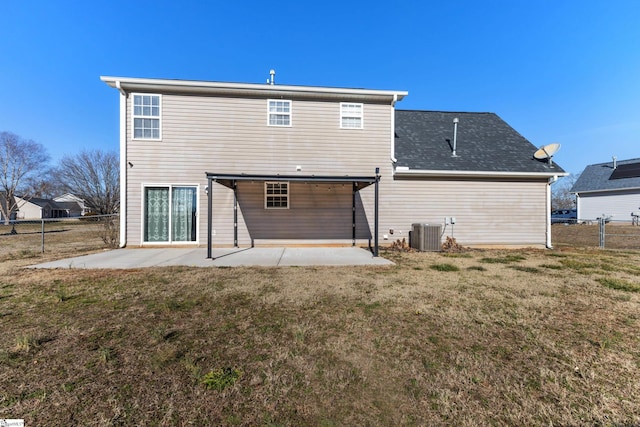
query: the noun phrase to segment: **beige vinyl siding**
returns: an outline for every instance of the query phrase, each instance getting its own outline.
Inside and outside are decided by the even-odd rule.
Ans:
[[[350,184],[304,183],[289,183],[290,203],[289,209],[264,209],[264,183],[239,182],[237,187],[239,211],[241,215],[238,237],[241,244],[247,244],[254,240],[256,244],[276,240],[299,240],[323,242],[352,241],[352,188]],[[367,240],[371,237],[369,223],[358,196],[356,196],[356,239]],[[230,210],[229,206],[222,203],[214,208],[214,220],[224,210]],[[220,185],[214,191],[232,191]],[[216,243],[229,244],[224,239],[216,238]]]
[[[207,219],[206,172],[224,173],[330,175],[374,175],[376,167],[387,168],[390,174],[391,105],[364,104],[364,129],[340,129],[340,102],[292,100],[292,127],[267,127],[267,99],[224,98],[162,94],[162,141],[131,140],[131,99],[127,99],[127,161],[134,165],[127,170],[127,242],[129,246],[142,244],[142,190],[144,185],[199,185],[198,227],[200,245],[206,244]],[[233,191],[213,183],[214,211],[213,216],[214,240],[233,244]],[[244,216],[245,212],[239,211],[239,231],[242,245],[248,242],[248,231]],[[292,228],[276,228],[273,234],[297,236],[302,224]],[[351,224],[351,190],[344,220]],[[272,215],[264,210],[247,212],[253,215],[247,220],[252,221],[257,213]],[[298,225],[310,219],[299,211]],[[294,197],[291,201],[292,206],[302,200]],[[342,227],[336,218],[334,227]],[[264,207],[264,200],[260,199],[260,207]],[[369,219],[373,222],[372,210]]]
[[[456,217],[456,223],[453,227],[453,236],[461,245],[527,245],[544,246],[546,234],[546,181],[463,180],[439,179],[407,180],[383,180],[380,185],[380,241],[385,243],[404,238],[408,239],[408,233],[412,223],[427,223],[433,225],[444,225],[444,217]],[[452,228],[448,226],[443,237],[451,236]],[[373,198],[369,196],[365,205],[373,206]],[[390,229],[394,229],[394,234],[390,235]],[[383,240],[386,233],[388,240]]]

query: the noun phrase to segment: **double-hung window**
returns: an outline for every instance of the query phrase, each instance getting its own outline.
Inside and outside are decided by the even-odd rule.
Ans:
[[[161,140],[161,95],[147,94],[133,94],[133,139]]]
[[[289,182],[265,182],[265,209],[289,209]]]
[[[341,128],[352,129],[363,129],[363,103],[340,103],[340,115],[341,119],[340,126]]]
[[[283,126],[287,127],[291,126],[291,100],[268,100],[268,126]]]

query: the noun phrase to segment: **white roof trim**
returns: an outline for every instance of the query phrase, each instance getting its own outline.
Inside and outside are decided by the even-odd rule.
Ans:
[[[610,192],[618,192],[635,191],[639,191],[640,187],[626,187],[624,188],[619,188],[601,189],[593,190],[575,191],[569,192],[572,194],[599,193]]]
[[[414,170],[408,169],[399,171],[397,167],[394,172],[394,176],[417,177],[454,177],[458,178],[463,177],[494,178],[547,178],[557,176],[566,176],[570,173],[564,172],[527,172],[495,171],[465,171],[443,170]]]
[[[271,97],[276,95],[283,96],[294,96],[318,98],[326,97],[333,98],[370,99],[392,103],[395,100],[401,100],[404,96],[409,95],[407,91],[380,90],[302,86],[239,83],[204,81],[136,78],[100,76],[101,80],[111,87],[130,92],[134,91],[179,92],[193,93],[224,94],[263,96]]]

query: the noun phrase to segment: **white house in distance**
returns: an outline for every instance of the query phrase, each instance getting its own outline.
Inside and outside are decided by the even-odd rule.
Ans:
[[[609,217],[614,221],[632,221],[632,213],[640,213],[640,158],[616,161],[616,159],[610,162],[595,164],[587,166],[573,186],[571,190],[576,196],[577,214],[580,221],[594,220],[602,216]]]
[[[413,223],[439,224],[448,236],[452,228],[445,224],[455,217],[455,239],[465,246],[550,247],[550,182],[566,173],[559,167],[532,158],[537,148],[493,113],[466,113],[396,110],[396,104],[409,94],[405,91],[281,85],[261,84],[112,77],[101,77],[102,81],[120,92],[121,226],[120,246],[213,245],[223,246],[309,244],[346,244],[387,243],[407,237]]]
[[[86,205],[85,200],[73,194],[69,193],[66,193],[62,195],[52,199],[59,206],[64,207],[68,212],[68,216],[73,217],[84,216],[91,212]]]

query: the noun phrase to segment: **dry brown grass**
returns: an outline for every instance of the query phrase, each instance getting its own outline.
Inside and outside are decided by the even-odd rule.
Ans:
[[[576,224],[572,225],[564,224],[556,224],[552,225],[552,240],[554,246],[563,247],[590,247],[595,248],[599,247],[599,226],[596,222],[591,224]],[[616,223],[612,222],[605,225],[605,247],[608,249],[640,249],[640,227],[631,225],[627,223]]]
[[[160,268],[133,270],[21,270],[35,259],[4,259],[0,267],[0,418],[24,418],[27,425],[254,425],[283,426],[316,425],[628,425],[640,424],[640,343],[638,333],[640,314],[640,252],[606,251],[564,248],[554,251],[471,251],[455,254],[381,252],[398,264],[392,267],[222,268]],[[454,269],[432,269],[433,265],[452,265]]]

